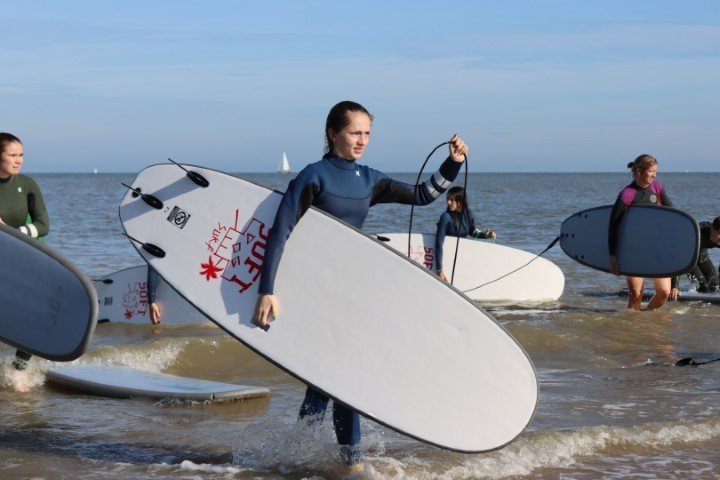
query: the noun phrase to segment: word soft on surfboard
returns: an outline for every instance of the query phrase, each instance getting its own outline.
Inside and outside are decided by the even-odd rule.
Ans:
[[[533,302],[558,300],[564,290],[564,275],[558,266],[543,258],[537,258],[526,266],[522,266],[534,259],[536,255],[520,250],[488,242],[471,239],[461,238],[453,277],[453,264],[458,237],[447,236],[443,245],[443,266],[448,279],[453,279],[453,284],[458,290],[463,291],[471,298],[478,301],[520,301]],[[410,258],[436,273],[435,234],[411,234]],[[383,233],[376,236],[388,246],[407,256],[408,246],[408,235],[400,233],[387,234]],[[520,267],[524,267],[494,283],[493,281]],[[487,282],[493,282],[478,288],[474,288]]]
[[[46,374],[47,379],[51,382],[90,394],[119,398],[145,397],[158,399],[169,398],[199,401],[229,399],[244,399],[269,395],[269,388],[245,386],[144,371],[125,366],[103,365],[77,365],[50,370]]]
[[[0,283],[3,287],[0,294],[2,307],[0,318],[0,341],[26,352],[54,361],[72,361],[83,354],[92,335],[97,321],[97,297],[89,279],[67,259],[47,246],[5,225],[0,223]]]
[[[92,285],[96,288],[99,305],[98,321],[115,323],[119,322],[141,324],[150,324],[150,307],[148,295],[147,274],[147,265],[142,265],[121,270],[94,280]],[[156,294],[156,303],[160,306],[161,316],[161,322],[165,324],[180,324],[203,323],[207,321],[205,317],[169,286],[163,279],[159,278]]]
[[[187,300],[235,338],[302,381],[367,416],[402,433],[437,446],[463,452],[479,452],[498,448],[512,441],[531,421],[539,395],[534,366],[520,345],[480,307],[421,267],[368,235],[312,207],[298,223],[286,245],[276,278],[275,294],[280,304],[280,317],[266,331],[251,323],[265,246],[282,194],[223,173],[189,165],[188,176],[180,167],[166,164],[148,167],[139,174],[118,209],[124,229],[146,261]]]
[[[621,275],[645,277],[668,277],[682,274],[692,269],[698,259],[700,244],[700,235],[698,223],[688,214],[675,208],[644,205],[634,205],[629,208],[622,218],[618,233],[617,260]],[[610,272],[608,240],[608,231],[612,206],[608,205],[581,211],[569,217],[561,224],[560,244],[563,251],[570,257],[582,264],[601,271]]]

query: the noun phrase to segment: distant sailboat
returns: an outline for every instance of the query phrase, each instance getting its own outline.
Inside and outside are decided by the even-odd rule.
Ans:
[[[282,159],[281,161],[278,170],[279,173],[290,173],[290,166],[286,155],[284,151],[283,154]]]
[[[93,174],[98,174],[98,169],[96,168],[93,169]]]

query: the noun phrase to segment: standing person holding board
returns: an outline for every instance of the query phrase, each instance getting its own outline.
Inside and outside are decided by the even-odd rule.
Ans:
[[[651,205],[672,207],[673,204],[663,185],[655,179],[657,175],[658,163],[655,158],[644,153],[626,166],[632,171],[633,182],[624,188],[619,194],[611,212],[608,237],[611,272],[619,276],[619,268],[616,255],[617,251],[618,231],[623,216],[632,205]],[[671,278],[653,278],[655,293],[646,306],[646,310],[653,310],[661,307],[671,294],[677,295],[677,289],[672,286]],[[628,290],[628,309],[641,310],[643,284],[644,278],[627,276]]]
[[[0,132],[0,223],[19,229],[24,234],[37,238],[47,235],[49,231],[49,221],[43,198],[40,189],[35,181],[29,177],[19,173],[23,164],[24,159],[23,146],[19,138],[9,133]],[[28,392],[24,370],[32,355],[17,349],[13,365],[16,371],[13,380],[13,388],[19,392]]]
[[[279,312],[278,301],[273,294],[274,280],[285,244],[296,224],[310,207],[314,206],[358,228],[362,228],[370,207],[382,203],[393,203],[427,205],[442,195],[456,177],[469,149],[459,137],[453,136],[449,144],[449,156],[430,180],[416,186],[393,180],[377,170],[357,163],[369,142],[373,116],[360,104],[350,101],[343,101],[332,107],[328,115],[325,128],[326,142],[325,154],[321,160],[305,167],[289,185],[278,208],[266,249],[253,322],[262,327],[267,326],[271,316],[277,319]],[[338,442],[341,446],[341,456],[351,471],[363,471],[362,456],[357,445],[361,438],[358,412],[336,402],[333,407],[333,419]],[[300,418],[312,417],[318,421],[322,421],[329,398],[309,386],[299,413]]]
[[[496,238],[496,234],[493,230],[489,229],[484,230],[476,228],[475,220],[468,206],[468,202],[466,193],[463,187],[456,186],[450,188],[447,192],[447,209],[441,216],[437,224],[437,228],[435,240],[435,245],[436,265],[438,276],[446,282],[450,282],[443,270],[443,247],[446,235],[456,237],[465,238],[469,236],[482,239]]]

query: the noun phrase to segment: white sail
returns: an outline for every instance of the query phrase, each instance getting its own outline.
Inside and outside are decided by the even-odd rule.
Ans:
[[[278,171],[282,173],[289,173],[290,171],[290,166],[286,155],[284,151],[283,153],[282,160],[281,160]]]

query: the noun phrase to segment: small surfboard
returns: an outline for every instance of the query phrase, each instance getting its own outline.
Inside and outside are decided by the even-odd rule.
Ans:
[[[2,310],[0,317],[0,341],[31,354],[55,361],[72,361],[83,354],[92,335],[97,321],[97,298],[90,280],[69,260],[57,252],[13,228],[0,223],[0,286],[0,303]]]
[[[284,370],[328,396],[397,431],[434,445],[462,452],[479,452],[499,448],[516,438],[532,420],[538,397],[538,384],[533,365],[522,347],[482,308],[419,265],[370,236],[312,207],[297,225],[286,245],[276,278],[275,293],[280,305],[280,315],[266,331],[251,323],[266,243],[282,194],[232,176],[200,167],[184,166],[191,174],[172,164],[149,166],[138,175],[131,187],[143,193],[129,191],[120,203],[119,214],[126,233],[141,254],[180,294],[231,335]]]
[[[621,275],[658,278],[676,276],[690,271],[697,262],[700,245],[700,233],[698,223],[686,212],[674,208],[645,205],[634,205],[623,215],[618,234],[617,259]],[[608,231],[612,206],[608,205],[585,210],[574,214],[566,219],[561,225],[560,243],[562,250],[571,258],[586,266],[606,272],[610,272],[608,241]]]
[[[676,301],[685,302],[702,302],[716,304],[720,304],[720,293],[703,293],[691,291],[681,291]],[[623,289],[619,292],[619,296],[624,297],[628,296],[628,289]],[[652,294],[644,293],[643,296],[643,300],[647,300],[652,297]]]
[[[195,400],[200,401],[230,399],[246,399],[269,395],[269,389],[264,387],[256,387],[204,380],[139,370],[130,367],[113,365],[76,365],[49,370],[46,374],[47,381],[86,393],[116,398],[124,398],[143,397],[156,399],[171,398],[182,400]]]
[[[140,265],[115,272],[92,281],[97,294],[99,304],[98,323],[104,323],[108,322],[115,323],[151,324],[148,296],[147,275],[147,265]],[[208,320],[183,298],[174,291],[163,279],[159,278],[156,294],[156,301],[159,305],[161,313],[161,324],[183,324],[204,323]]]
[[[457,259],[453,277],[453,265],[458,237],[447,236],[443,245],[443,266],[448,279],[452,279],[454,286],[476,301],[504,301],[527,302],[555,301],[560,297],[564,288],[564,274],[555,264],[548,260],[524,251],[493,243],[465,238],[460,239]],[[411,234],[410,259],[436,273],[435,234]],[[400,233],[377,234],[378,239],[402,254],[407,255],[408,247],[408,235]],[[507,274],[519,268],[519,270],[503,278]]]

